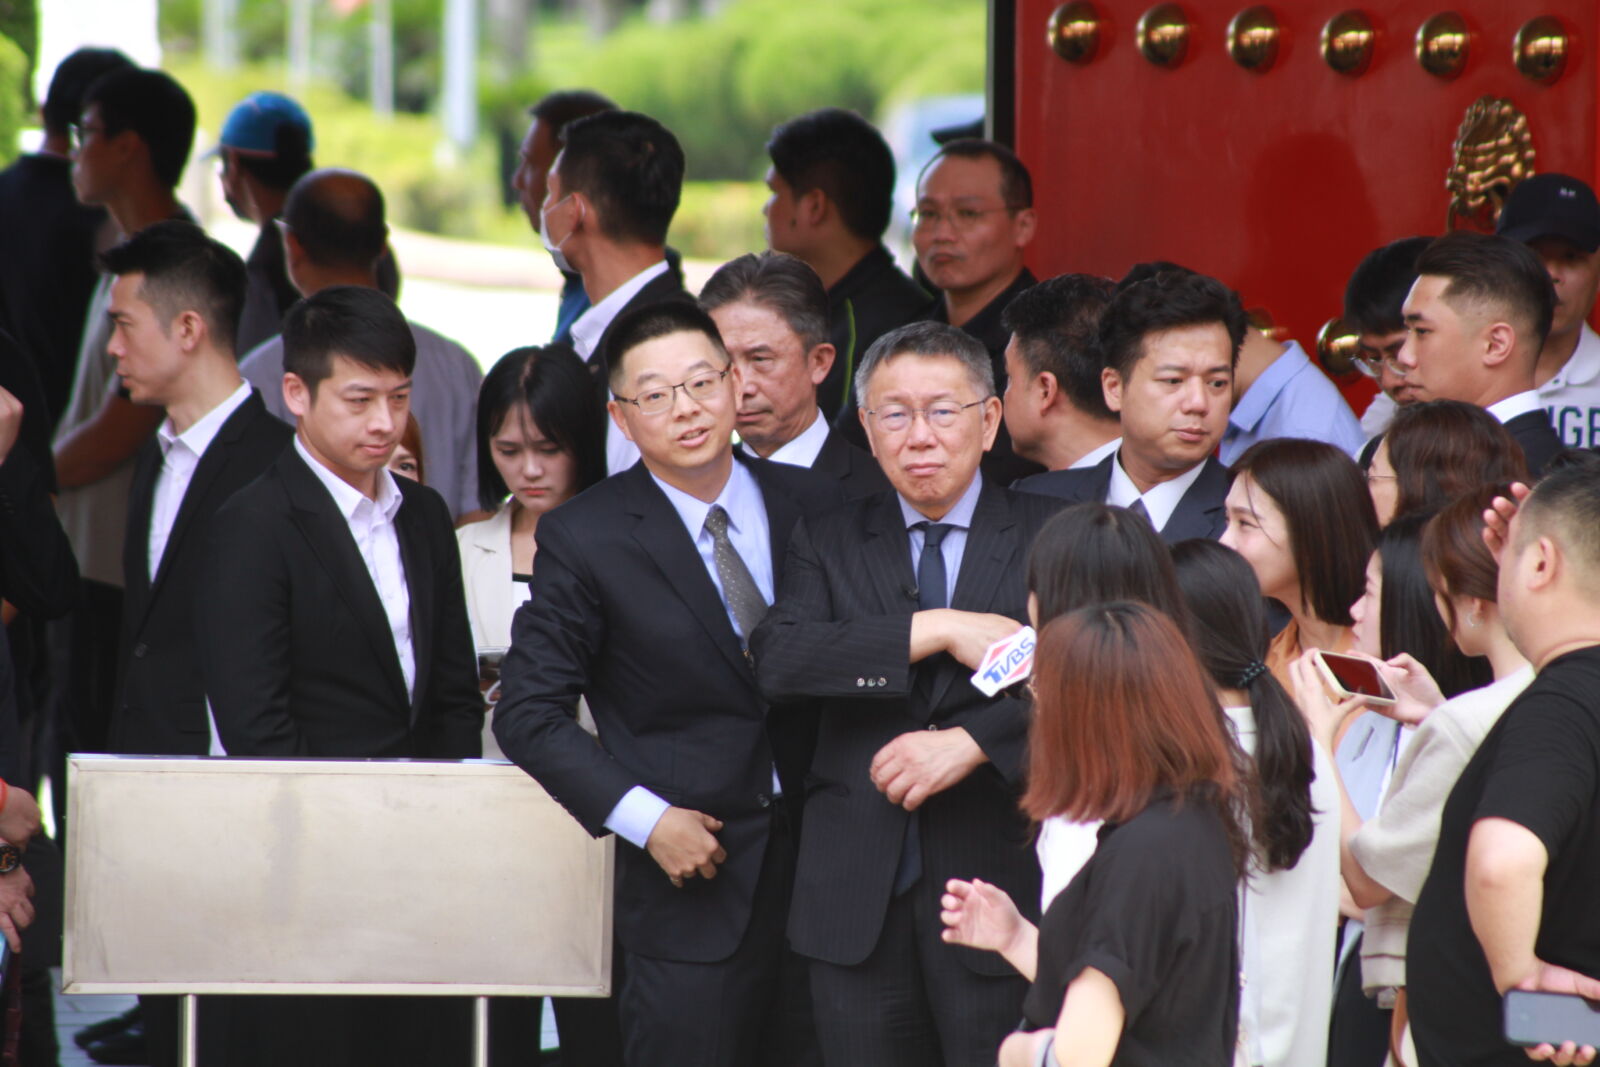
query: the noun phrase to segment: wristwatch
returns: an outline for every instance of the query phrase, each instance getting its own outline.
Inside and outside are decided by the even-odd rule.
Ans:
[[[22,853],[17,846],[7,843],[0,843],[0,875],[8,874],[18,869],[21,863]]]

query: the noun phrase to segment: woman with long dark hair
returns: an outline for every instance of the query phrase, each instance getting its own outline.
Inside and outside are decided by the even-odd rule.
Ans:
[[[1095,854],[1046,912],[1038,929],[1021,920],[1008,898],[987,883],[951,882],[944,900],[947,942],[971,944],[995,940],[1014,967],[1034,982],[1023,1005],[1028,1032],[1013,1033],[1000,1048],[999,1067],[1072,1064],[1126,1067],[1183,1063],[1225,1067],[1234,1060],[1239,997],[1236,886],[1246,861],[1234,747],[1218,715],[1207,676],[1174,621],[1148,605],[1116,602],[1080,609],[1047,624],[1038,638],[1027,791],[1021,805],[1036,821],[1055,816],[1105,823]]]
[[[1234,480],[1226,500],[1228,525],[1220,541],[1243,556],[1255,572],[1262,594],[1280,602],[1292,618],[1269,647],[1265,661],[1283,686],[1289,685],[1288,665],[1307,647],[1346,651],[1352,644],[1350,605],[1360,595],[1366,566],[1377,531],[1377,521],[1363,476],[1354,461],[1334,446],[1311,440],[1287,438],[1259,442],[1239,457],[1232,469]]]
[[[1355,903],[1366,910],[1367,921],[1361,949],[1361,987],[1368,996],[1403,1003],[1398,994],[1405,985],[1406,940],[1412,908],[1428,872],[1437,841],[1443,804],[1463,768],[1510,702],[1531,682],[1534,672],[1507,635],[1497,607],[1498,566],[1483,541],[1483,514],[1497,496],[1510,496],[1509,486],[1485,486],[1454,501],[1424,526],[1421,539],[1420,565],[1460,655],[1483,658],[1491,667],[1494,681],[1430,707],[1430,701],[1407,701],[1394,712],[1419,725],[1400,756],[1377,811],[1364,821],[1340,786],[1342,819],[1340,867]],[[1329,698],[1311,663],[1295,664],[1296,696],[1314,732],[1326,736],[1355,700],[1338,705]],[[1391,1041],[1405,1064],[1416,1064],[1416,1057],[1404,1055],[1404,1012],[1399,1010]]]
[[[1210,676],[1239,743],[1250,758],[1253,783],[1251,875],[1241,899],[1245,983],[1241,1007],[1241,1037],[1250,1064],[1285,1067],[1324,1062],[1333,989],[1328,981],[1307,981],[1307,974],[1332,974],[1339,901],[1339,795],[1329,754],[1313,742],[1299,709],[1263,663],[1269,639],[1263,601],[1251,567],[1237,553],[1213,541],[1190,540],[1172,547],[1173,560],[1192,623],[1194,647]]]

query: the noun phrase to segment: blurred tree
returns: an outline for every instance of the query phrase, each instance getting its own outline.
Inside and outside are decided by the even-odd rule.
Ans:
[[[30,113],[35,106],[32,94],[32,76],[37,59],[38,41],[38,17],[36,0],[0,0],[0,34],[22,53],[24,65],[24,81],[21,99],[23,109]]]
[[[8,37],[0,35],[0,167],[8,165],[20,151],[19,137],[23,129],[33,123],[33,109],[29,102],[29,86],[32,62],[25,51]]]

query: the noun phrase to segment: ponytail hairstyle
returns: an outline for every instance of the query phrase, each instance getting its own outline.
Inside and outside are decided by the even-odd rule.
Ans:
[[[1262,597],[1252,567],[1234,551],[1211,540],[1187,540],[1172,548],[1178,581],[1192,622],[1193,642],[1200,660],[1219,689],[1239,689],[1248,693],[1257,728],[1251,796],[1251,825],[1255,851],[1266,871],[1292,869],[1312,840],[1313,828],[1310,786],[1314,775],[1312,741],[1305,721],[1289,695],[1263,663],[1270,640]]]

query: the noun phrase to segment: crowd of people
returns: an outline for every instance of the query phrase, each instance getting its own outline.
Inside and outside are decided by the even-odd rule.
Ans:
[[[1587,323],[1600,287],[1600,202],[1581,180],[1545,173],[1515,187],[1493,233],[1402,238],[1367,255],[1350,278],[1344,305],[1381,396],[1359,417],[1301,347],[1254,328],[1227,282],[1157,259],[1116,278],[1031,275],[1034,186],[1026,166],[1001,143],[952,139],[918,177],[912,276],[885,249],[896,167],[881,134],[852,111],[816,110],[772,132],[765,248],[724,263],[694,295],[668,242],[685,163],[672,132],[589,91],[556,92],[533,106],[512,187],[565,281],[556,333],[479,366],[459,345],[401,315],[381,189],[355,170],[315,167],[312,119],[287,96],[253,93],[228,115],[216,155],[229,205],[261,230],[247,259],[204,233],[175,197],[194,139],[195,109],[180,84],[113,51],[84,49],[60,65],[42,110],[44,147],[0,174],[0,580],[11,636],[0,665],[0,931],[21,953],[22,1064],[55,1063],[47,973],[55,937],[29,897],[56,893],[32,788],[68,750],[223,757],[506,758],[525,770],[591,834],[617,837],[612,997],[554,999],[563,1064],[1359,1066],[1592,1063],[1596,1051],[1553,1031],[1525,1051],[1502,1035],[1500,997],[1513,988],[1600,997],[1600,458],[1600,339]],[[461,998],[209,996],[199,1002],[205,1063],[464,1064],[471,1016]],[[178,1005],[148,996],[134,1012],[77,1036],[98,1063],[177,1063]],[[491,1006],[492,1063],[539,1063],[540,1001],[498,997]],[[993,692],[973,678],[987,651],[1028,625],[1036,631],[1031,679]],[[1352,692],[1327,665],[1344,653],[1378,680]]]

